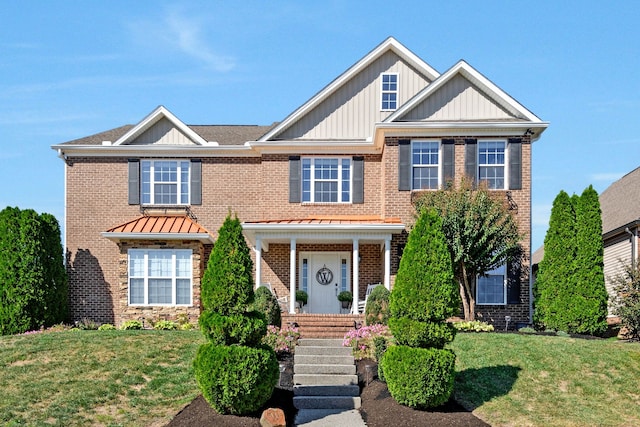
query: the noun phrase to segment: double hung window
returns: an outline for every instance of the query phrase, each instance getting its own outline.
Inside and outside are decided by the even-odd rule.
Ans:
[[[381,111],[393,111],[397,109],[398,83],[398,74],[394,73],[383,73],[381,76]]]
[[[327,203],[351,203],[352,184],[351,158],[303,158],[302,163],[302,202]]]
[[[131,249],[128,254],[129,262],[129,305],[191,305],[192,301],[192,250],[151,250]]]
[[[477,277],[477,304],[482,305],[487,305],[491,304],[496,305],[501,305],[506,304],[506,285],[507,281],[506,266],[504,265],[486,273],[486,275]]]
[[[478,141],[478,171],[479,181],[487,184],[489,189],[505,189],[505,164],[506,141]]]
[[[190,202],[190,162],[185,160],[141,160],[141,198],[142,204],[153,205],[188,205]]]
[[[412,141],[412,189],[439,189],[439,160],[440,156],[439,149],[439,141]]]

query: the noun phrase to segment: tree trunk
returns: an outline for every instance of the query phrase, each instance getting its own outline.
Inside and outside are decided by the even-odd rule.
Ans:
[[[469,279],[464,263],[460,263],[459,268],[460,273],[461,271],[461,280],[459,280],[460,286],[460,290],[461,298],[463,303],[464,315],[466,321],[470,321],[475,320],[475,299],[471,287],[471,281]]]

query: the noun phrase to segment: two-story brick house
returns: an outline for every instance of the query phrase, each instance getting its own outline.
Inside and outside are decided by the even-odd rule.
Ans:
[[[254,254],[256,283],[270,283],[276,295],[288,297],[287,310],[294,313],[295,291],[302,288],[309,293],[308,313],[336,313],[341,310],[335,295],[342,290],[352,290],[354,312],[368,284],[378,282],[391,289],[414,212],[411,199],[419,192],[439,189],[445,182],[466,176],[485,181],[509,202],[518,220],[526,253],[530,253],[531,184],[531,146],[548,125],[462,60],[441,75],[395,39],[388,38],[283,120],[272,126],[188,126],[162,106],[135,125],[129,125],[54,146],[65,163],[66,212],[65,225],[72,317],[117,323],[131,318],[186,314],[195,319],[200,313],[199,284],[218,228],[230,211],[238,215]],[[478,314],[499,324],[510,314],[513,323],[530,320],[530,289],[528,268],[522,269],[520,280],[509,280],[502,268],[477,281]]]

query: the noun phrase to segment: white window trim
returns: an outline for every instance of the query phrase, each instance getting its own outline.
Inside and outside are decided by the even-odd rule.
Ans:
[[[399,73],[395,72],[384,72],[380,74],[380,110],[384,112],[385,111],[395,111],[398,109],[399,101]],[[383,75],[396,75],[396,90],[392,91],[393,90],[383,90]],[[396,108],[383,108],[383,93],[396,93]]]
[[[503,275],[503,301],[499,303],[483,303],[479,302],[479,281],[481,276],[476,277],[476,305],[480,305],[484,306],[491,305],[507,305],[507,281],[508,281],[506,264],[497,268],[486,273],[486,276],[495,275]],[[500,272],[500,274],[491,274],[496,272]]]
[[[496,165],[484,164],[480,164],[480,143],[493,142],[499,142],[504,143],[505,150],[504,165],[503,163],[504,173],[504,184],[502,188],[491,188],[488,190],[494,191],[498,191],[507,190],[508,188],[509,176],[508,178],[509,166],[509,145],[507,139],[480,139],[477,141],[478,145],[478,150],[476,159],[477,163],[477,168],[476,172],[477,182],[481,182],[480,175],[480,167],[494,166]]]
[[[301,160],[301,199],[303,204],[352,204],[353,196],[353,158],[346,156],[333,156],[329,157],[319,156],[313,157],[302,157]],[[335,202],[315,201],[315,186],[316,180],[314,176],[315,172],[315,159],[334,160],[338,160],[338,200]],[[342,201],[342,186],[343,160],[349,160],[349,201]],[[310,200],[306,201],[304,199],[304,160],[310,160]],[[326,180],[317,180],[320,181],[328,181]]]
[[[411,143],[411,189],[417,191],[434,191],[441,188],[443,180],[442,173],[442,144],[440,140],[430,139],[421,139],[417,140],[412,140]],[[431,166],[420,165],[416,166],[413,162],[413,157],[414,143],[420,143],[422,142],[432,142],[438,144],[438,162],[437,166],[438,174],[438,184],[436,189],[430,189],[414,188],[414,167],[433,167]]]
[[[189,206],[191,203],[190,196],[191,198],[191,163],[189,159],[179,159],[171,158],[169,159],[141,159],[140,170],[140,195],[141,205],[146,206]],[[155,183],[154,175],[156,162],[177,162],[177,199],[175,204],[167,203],[155,203],[154,199],[155,195],[154,191]],[[150,201],[145,204],[142,200],[144,196],[143,185],[144,184],[142,175],[143,165],[147,162],[151,163],[150,168]],[[187,193],[187,202],[182,204],[181,199],[182,170],[181,166],[182,161],[188,163],[188,171],[187,184],[188,188]]]
[[[193,259],[193,251],[189,249],[130,249],[128,251],[127,276],[127,305],[134,307],[157,306],[176,307],[189,307],[193,305],[193,270],[192,263],[189,264],[189,280],[190,284],[189,295],[189,303],[185,304],[177,304],[177,279],[187,279],[187,277],[176,277],[176,254],[179,252],[188,252],[190,261]],[[172,256],[172,273],[171,277],[172,285],[172,303],[168,304],[150,304],[149,302],[149,265],[148,258],[149,254],[154,252],[163,253],[171,252]],[[131,278],[138,279],[144,279],[143,289],[144,293],[144,303],[131,303]],[[132,277],[130,268],[131,262],[131,254],[136,252],[144,254],[144,272],[142,277],[136,276]]]

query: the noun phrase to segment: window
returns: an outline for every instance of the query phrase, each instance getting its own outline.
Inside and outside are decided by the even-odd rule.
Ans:
[[[301,290],[308,292],[308,259],[303,257],[302,262],[302,271],[301,275],[302,277],[302,281]]]
[[[439,141],[412,141],[412,189],[439,189]]]
[[[348,278],[347,261],[344,257],[341,260],[341,291],[348,291]]]
[[[146,250],[130,249],[129,254],[129,305],[191,305],[192,291],[192,250]]]
[[[506,141],[478,141],[478,157],[479,181],[487,183],[489,189],[505,189],[505,161]]]
[[[392,73],[385,73],[381,75],[381,109],[384,111],[393,111],[397,109],[398,80],[398,74]]]
[[[499,305],[506,304],[506,266],[504,265],[494,270],[490,271],[484,276],[479,276],[477,279],[477,304],[482,305],[486,305],[490,304]]]
[[[329,203],[351,203],[351,159],[347,158],[304,158],[302,161],[302,202]]]
[[[163,205],[186,205],[190,203],[189,197],[190,193],[190,162],[177,160],[143,160],[141,163],[141,188],[142,204]]]

